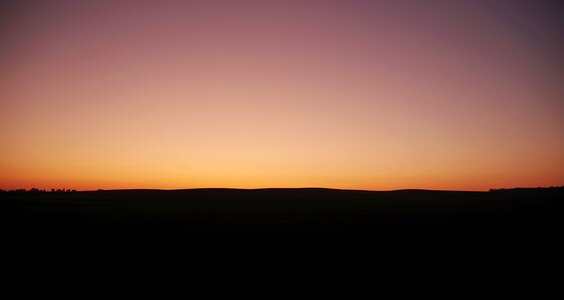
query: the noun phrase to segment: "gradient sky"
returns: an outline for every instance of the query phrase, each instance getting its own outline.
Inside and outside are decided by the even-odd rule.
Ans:
[[[564,185],[564,14],[559,1],[352,1],[3,1],[0,5],[0,188],[72,188],[76,189],[234,187],[244,188],[309,186],[381,190],[411,188],[485,190],[498,187]]]

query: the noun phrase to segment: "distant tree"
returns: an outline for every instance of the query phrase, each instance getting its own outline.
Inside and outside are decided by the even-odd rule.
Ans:
[[[41,191],[37,188],[31,188],[29,191],[29,192],[34,193],[40,192]]]

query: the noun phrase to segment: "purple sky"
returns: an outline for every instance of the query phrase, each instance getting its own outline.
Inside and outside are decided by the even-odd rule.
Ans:
[[[485,190],[494,187],[564,185],[564,162],[563,5],[556,1],[262,1],[2,1],[0,10],[0,188],[59,187],[83,189],[106,188],[281,187],[312,186],[372,189],[420,188]]]

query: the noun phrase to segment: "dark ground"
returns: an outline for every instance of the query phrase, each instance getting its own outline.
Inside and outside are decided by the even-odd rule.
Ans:
[[[534,297],[561,294],[562,252],[562,207],[564,188],[503,190],[492,192],[452,192],[411,190],[387,192],[350,191],[322,189],[274,189],[252,190],[210,189],[165,191],[151,190],[134,190],[58,193],[0,193],[0,210],[4,273],[2,293],[20,297],[68,297],[77,298],[118,296],[132,298],[138,297],[200,299],[225,298],[296,299],[330,299],[373,298],[386,295],[445,296],[450,298],[517,295]]]

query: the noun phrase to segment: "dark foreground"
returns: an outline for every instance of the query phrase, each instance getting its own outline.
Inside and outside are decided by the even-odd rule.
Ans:
[[[79,298],[108,296],[201,299],[226,298],[295,299],[331,299],[372,298],[389,293],[418,295],[431,294],[450,297],[518,294],[536,296],[562,292],[555,272],[560,273],[562,268],[562,205],[564,189],[523,189],[488,192],[397,191],[391,192],[376,192],[315,189],[276,189],[252,190],[207,189],[168,191],[142,190],[57,193],[0,193],[0,211],[6,278],[1,291],[25,298],[31,296],[53,296]]]

